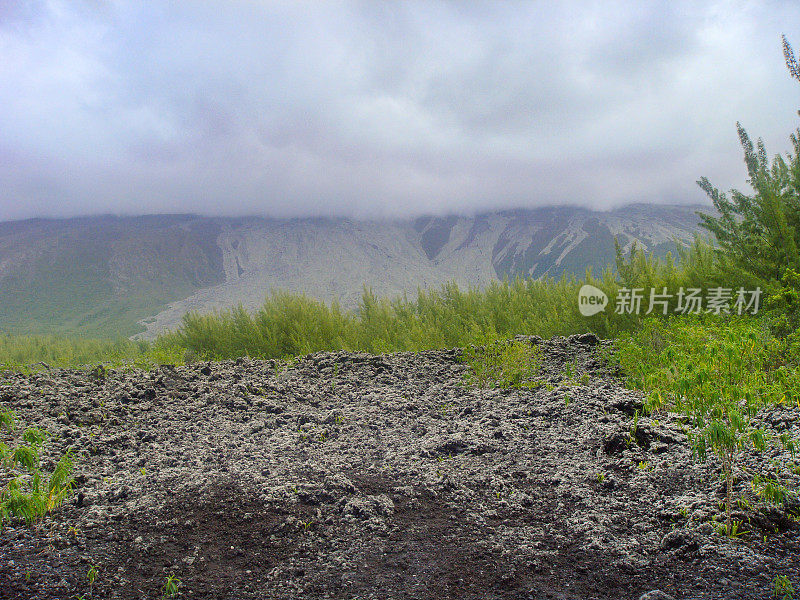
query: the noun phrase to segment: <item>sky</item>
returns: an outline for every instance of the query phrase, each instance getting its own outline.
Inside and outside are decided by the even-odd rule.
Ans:
[[[195,213],[217,215],[397,217],[569,204],[605,210],[633,202],[701,203],[706,197],[694,182],[705,175],[720,189],[749,189],[735,124],[739,120],[753,138],[763,137],[770,155],[790,150],[789,135],[799,125],[800,85],[789,77],[782,52],[781,33],[800,50],[800,2],[611,1],[481,2],[468,0],[407,2],[244,1],[0,0],[0,219],[97,214]]]

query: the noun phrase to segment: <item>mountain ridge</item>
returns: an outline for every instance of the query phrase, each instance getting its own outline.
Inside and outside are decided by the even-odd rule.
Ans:
[[[40,218],[0,223],[0,331],[19,333],[55,333],[97,336],[135,336],[149,339],[178,325],[185,311],[222,309],[241,304],[250,310],[259,306],[270,291],[281,290],[305,294],[327,302],[336,301],[346,308],[355,308],[366,284],[378,296],[394,297],[454,281],[461,286],[482,286],[507,276],[557,277],[567,272],[582,275],[588,267],[596,272],[613,262],[615,237],[625,249],[635,243],[661,257],[700,232],[696,210],[710,210],[702,205],[635,204],[603,212],[576,206],[507,209],[464,215],[424,216],[406,219],[364,220],[342,217],[221,217],[186,214],[127,216],[102,215],[57,219]]]

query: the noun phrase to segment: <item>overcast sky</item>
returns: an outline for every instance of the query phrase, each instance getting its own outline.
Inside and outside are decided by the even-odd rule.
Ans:
[[[789,151],[788,136],[799,123],[800,86],[788,76],[782,53],[781,32],[800,50],[800,2],[469,2],[419,2],[109,1],[0,1],[0,220],[78,214],[191,212],[223,214],[396,216],[570,203],[605,209],[629,202],[698,203],[706,198],[694,182],[703,174],[723,189],[747,187],[735,123],[739,119],[753,137],[763,137],[771,154]]]

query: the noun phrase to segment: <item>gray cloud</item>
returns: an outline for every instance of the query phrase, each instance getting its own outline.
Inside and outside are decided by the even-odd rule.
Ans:
[[[682,2],[519,2],[287,3],[254,1],[158,3],[48,0],[2,4],[0,16],[0,219],[94,213],[186,212],[283,215],[338,214],[377,216],[575,203],[604,208],[632,201],[695,202],[704,200],[693,181],[703,174],[722,187],[746,187],[734,125],[738,119],[773,152],[786,151],[800,98],[783,65],[779,37],[787,23],[800,23],[800,8],[794,3]]]

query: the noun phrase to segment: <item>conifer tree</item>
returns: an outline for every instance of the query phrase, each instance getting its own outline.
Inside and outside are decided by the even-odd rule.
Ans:
[[[741,123],[736,123],[748,173],[748,181],[753,190],[752,196],[732,189],[730,195],[720,192],[704,177],[697,182],[712,200],[719,216],[700,213],[701,225],[713,233],[717,240],[723,264],[730,270],[739,274],[749,274],[769,284],[779,282],[790,268],[800,272],[800,255],[797,250],[800,243],[800,128],[790,136],[794,152],[785,158],[777,154],[770,162],[762,139],[754,145]],[[790,76],[800,82],[800,68],[788,40],[783,36],[783,50]]]

